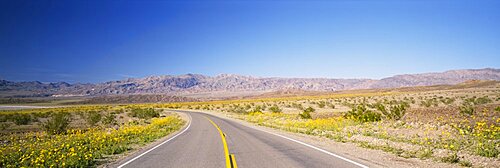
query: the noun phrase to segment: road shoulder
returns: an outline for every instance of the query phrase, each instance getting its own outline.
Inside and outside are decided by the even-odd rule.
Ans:
[[[186,121],[186,122],[183,127],[176,131],[166,136],[156,140],[153,142],[146,145],[118,155],[114,156],[113,157],[109,162],[98,166],[98,167],[103,168],[112,168],[117,167],[123,164],[129,160],[134,158],[151,149],[169,139],[174,136],[175,136],[185,130],[191,122],[191,117],[190,119],[189,114],[178,112],[173,112],[180,116],[182,120]]]

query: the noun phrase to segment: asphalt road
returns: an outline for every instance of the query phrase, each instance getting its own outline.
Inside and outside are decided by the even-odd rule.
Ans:
[[[31,106],[15,105],[0,105],[0,110],[11,110],[26,109],[30,109],[45,108],[50,108],[52,107],[42,106]]]
[[[117,166],[126,167],[173,167],[177,168],[188,167],[219,168],[226,168],[226,157],[222,140],[219,131],[210,121],[211,120],[225,133],[225,137],[229,153],[233,155],[236,161],[237,167],[244,168],[284,168],[303,167],[307,168],[344,167],[363,167],[364,165],[323,150],[300,142],[273,134],[265,132],[242,125],[234,121],[229,120],[202,113],[192,112],[184,112],[191,116],[191,122],[188,128],[166,142],[149,151],[139,156],[133,156],[118,163]]]

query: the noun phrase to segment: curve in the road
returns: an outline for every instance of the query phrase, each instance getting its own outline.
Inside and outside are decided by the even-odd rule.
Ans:
[[[235,158],[233,154],[229,154],[229,151],[226,140],[225,135],[218,125],[210,119],[211,118],[206,117],[207,121],[208,119],[218,131],[221,137],[222,142],[224,147],[224,151],[226,162],[226,167],[229,168],[237,168],[237,164]]]
[[[188,115],[190,119],[189,122],[188,126],[183,130],[177,134],[168,139],[161,143],[144,152],[137,156],[118,166],[117,168],[121,168],[132,162],[137,159],[154,150],[160,146],[170,141],[178,136],[182,134],[187,130],[190,128],[192,122],[191,122],[192,120],[190,115]]]
[[[358,167],[367,168],[368,166],[309,144],[281,135],[263,130],[242,125],[238,122],[232,120],[220,118],[206,113],[183,111],[177,110],[176,112],[186,113],[191,119],[188,126],[182,131],[158,145],[137,156],[132,158],[120,165],[117,167],[215,167],[227,167],[227,158],[229,155],[229,161],[234,161],[234,156],[238,156],[238,167],[254,167],[258,168],[269,167],[306,167],[310,168],[315,167]],[[226,144],[231,151],[231,154],[222,150]],[[219,138],[223,136],[223,141]],[[224,139],[228,142],[223,143]]]

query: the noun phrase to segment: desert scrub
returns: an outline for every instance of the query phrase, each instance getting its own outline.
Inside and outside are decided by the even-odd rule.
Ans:
[[[17,125],[26,125],[30,123],[36,119],[36,118],[31,116],[30,114],[26,113],[0,113],[0,122],[5,122],[10,121],[16,124]]]
[[[44,123],[43,122],[42,126],[46,133],[51,134],[58,134],[65,133],[71,121],[71,117],[70,113],[62,112],[58,112],[60,113],[54,113],[51,118]]]
[[[428,99],[424,101],[421,101],[420,104],[421,106],[426,107],[428,108],[432,106],[437,107],[439,104],[438,100],[435,98],[431,98],[433,99]]]
[[[111,125],[115,125],[117,124],[116,117],[114,113],[115,112],[110,112],[112,113],[106,113],[104,114],[101,122],[102,122],[102,124],[110,126]]]
[[[467,102],[463,102],[461,106],[459,108],[459,112],[463,115],[465,115],[469,116],[473,115],[475,111],[474,107],[474,103],[469,102],[465,101]]]
[[[356,106],[346,113],[345,113],[344,117],[348,119],[350,119],[362,122],[369,122],[380,121],[381,119],[381,114],[368,109],[365,105],[356,105]]]
[[[391,105],[388,111],[384,104],[378,103],[374,105],[384,116],[384,117],[388,119],[399,120],[406,114],[406,109],[410,106],[406,103],[402,103],[397,105]]]
[[[315,110],[315,109],[311,107],[307,107],[309,108],[304,109],[302,113],[299,114],[299,116],[303,119],[310,119],[312,118],[311,113],[316,111]]]
[[[101,159],[108,155],[121,153],[131,148],[132,144],[144,144],[169,134],[174,131],[180,129],[185,122],[177,116],[170,116],[163,118],[153,118],[150,125],[127,125],[123,126],[118,129],[102,129],[94,128],[83,130],[68,130],[65,134],[51,135],[46,132],[35,132],[25,133],[21,135],[17,134],[13,134],[9,136],[2,136],[2,142],[9,142],[7,143],[2,143],[0,147],[0,167],[92,167],[97,164],[96,160]]]
[[[490,103],[492,102],[492,100],[486,96],[482,97],[478,97],[474,96],[471,98],[465,99],[464,102],[467,103],[471,103],[475,105],[480,105]]]
[[[130,114],[129,112],[129,116],[134,117],[136,117],[142,119],[148,119],[161,116],[160,115],[160,113],[156,110],[152,108],[132,108]]]
[[[90,127],[94,127],[95,126],[100,122],[102,118],[102,114],[99,112],[93,111],[89,111],[91,112],[84,113],[83,117],[84,119]]]
[[[273,112],[274,113],[281,113],[282,111],[283,110],[276,105],[272,105],[274,106],[269,107],[269,111]]]
[[[443,157],[442,156],[441,161],[447,163],[459,163],[460,159],[457,154],[458,153],[454,153],[449,155],[445,157]]]

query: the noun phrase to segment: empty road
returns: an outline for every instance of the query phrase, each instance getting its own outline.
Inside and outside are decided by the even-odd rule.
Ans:
[[[191,121],[188,127],[172,138],[139,156],[133,156],[117,163],[116,167],[173,167],[177,168],[188,167],[221,168],[227,167],[254,168],[283,168],[304,167],[308,168],[343,167],[366,167],[364,165],[323,150],[291,139],[262,131],[245,126],[233,121],[202,113],[183,111],[176,111],[185,113],[191,116]],[[231,158],[225,154],[231,154]]]

